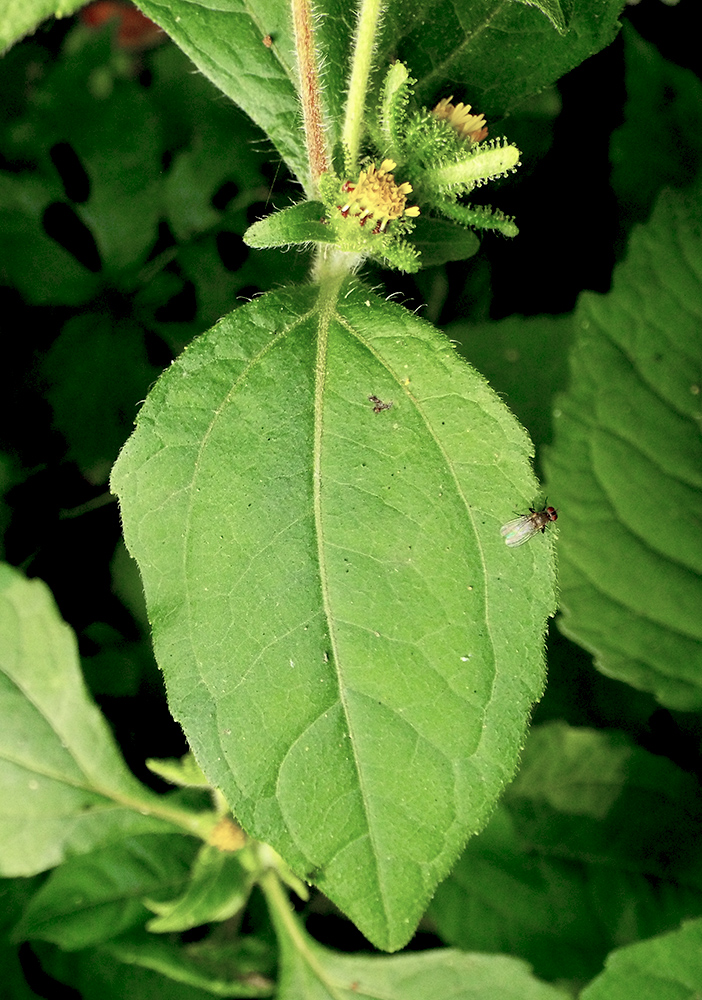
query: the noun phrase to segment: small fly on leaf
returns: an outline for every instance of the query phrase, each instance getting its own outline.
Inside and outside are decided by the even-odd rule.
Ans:
[[[374,404],[373,408],[373,412],[377,414],[392,407],[393,403],[392,401],[388,402],[384,402],[375,395],[371,395],[367,398]]]
[[[526,515],[522,515],[508,522],[501,527],[500,532],[508,546],[515,547],[527,542],[540,530],[543,534],[547,525],[557,520],[558,516],[556,509],[550,505],[539,511],[529,507],[530,513]]]

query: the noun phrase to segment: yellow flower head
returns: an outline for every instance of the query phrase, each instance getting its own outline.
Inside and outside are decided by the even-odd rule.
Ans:
[[[246,842],[246,837],[242,829],[234,822],[226,816],[221,818],[215,826],[210,832],[208,839],[208,843],[213,846],[224,852],[234,852],[239,850],[245,846]]]
[[[467,139],[471,142],[480,142],[487,136],[488,130],[484,115],[476,115],[471,113],[471,106],[460,102],[456,105],[452,105],[453,96],[442,99],[431,112],[438,120],[446,120],[451,127],[455,129],[461,139]]]
[[[376,223],[373,233],[384,232],[388,223],[403,216],[416,217],[421,213],[417,206],[406,207],[407,195],[412,192],[412,186],[407,182],[398,185],[391,171],[395,169],[396,163],[390,159],[384,159],[378,169],[373,164],[361,172],[357,183],[344,182],[342,189],[348,196],[346,204],[339,207],[344,218],[350,215],[359,219],[360,225],[364,225],[368,219],[374,219]]]

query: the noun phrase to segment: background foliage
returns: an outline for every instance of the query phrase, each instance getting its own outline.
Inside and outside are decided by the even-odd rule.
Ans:
[[[652,988],[690,997],[699,991],[698,940],[702,913],[699,768],[700,378],[701,226],[699,187],[700,84],[688,44],[691,1],[674,7],[641,0],[617,41],[524,105],[519,74],[504,132],[523,149],[523,172],[493,196],[521,225],[516,241],[484,239],[478,256],[406,277],[382,275],[386,288],[425,308],[507,401],[534,439],[549,501],[559,507],[562,615],[548,642],[549,688],[537,710],[518,774],[483,833],[473,839],[434,899],[409,953],[380,959],[320,894],[297,904],[306,929],[278,906],[257,856],[230,867],[180,831],[186,822],[196,836],[216,820],[196,774],[175,793],[145,767],[146,758],[179,758],[188,748],[168,712],[151,650],[138,576],[124,549],[106,479],[140,403],[163,367],[243,298],[306,277],[305,254],[248,250],[240,239],[249,224],[297,196],[263,136],[170,44],[134,53],[115,46],[110,29],[96,34],[69,21],[49,23],[0,62],[0,271],[7,343],[0,475],[5,559],[28,577],[3,569],[3,681],[2,954],[10,997],[54,996],[64,983],[86,996],[267,996],[295,997],[370,996],[639,997]],[[415,52],[426,92],[445,24],[438,12],[428,29],[410,16],[385,31],[402,35],[400,55]],[[580,60],[558,60],[560,39],[546,18],[554,81]],[[38,671],[18,701],[16,664]],[[80,692],[78,662],[108,724]],[[487,48],[466,55],[495,66],[509,59]],[[34,774],[33,796],[19,793],[18,766]],[[489,87],[467,98],[492,113]],[[466,66],[455,66],[446,79],[464,80]],[[303,152],[279,149],[293,167]],[[139,814],[156,800],[160,815]],[[165,919],[158,935],[143,929]]]

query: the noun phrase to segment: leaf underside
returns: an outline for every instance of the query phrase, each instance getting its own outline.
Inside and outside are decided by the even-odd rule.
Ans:
[[[272,844],[300,874],[315,882],[382,948],[395,949],[406,943],[438,881],[446,874],[469,834],[479,829],[514,767],[529,710],[544,685],[541,646],[545,618],[553,609],[554,573],[552,539],[548,534],[513,552],[500,539],[500,523],[533,502],[536,493],[527,436],[490,388],[431,326],[355,284],[333,308],[321,306],[314,287],[271,293],[232,313],[191,346],[157,383],[113,472],[113,487],[121,499],[127,544],[141,566],[158,660],[166,676],[171,710],[183,725],[197,759],[249,834]],[[370,394],[393,406],[376,414]]]

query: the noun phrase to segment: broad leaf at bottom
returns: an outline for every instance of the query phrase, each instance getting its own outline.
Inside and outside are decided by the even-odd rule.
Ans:
[[[486,383],[433,327],[352,282],[335,299],[312,287],[273,292],[232,313],[185,351],[154,387],[113,473],[113,486],[121,499],[126,539],[143,575],[157,658],[166,676],[170,704],[208,778],[223,791],[245,831],[275,847],[299,874],[318,884],[378,946],[392,951],[408,941],[438,881],[446,875],[469,835],[479,830],[514,768],[531,706],[543,689],[542,639],[545,620],[554,607],[553,531],[516,550],[505,547],[499,525],[535,502],[537,487],[529,463],[529,438]],[[378,411],[370,396],[392,406]]]

